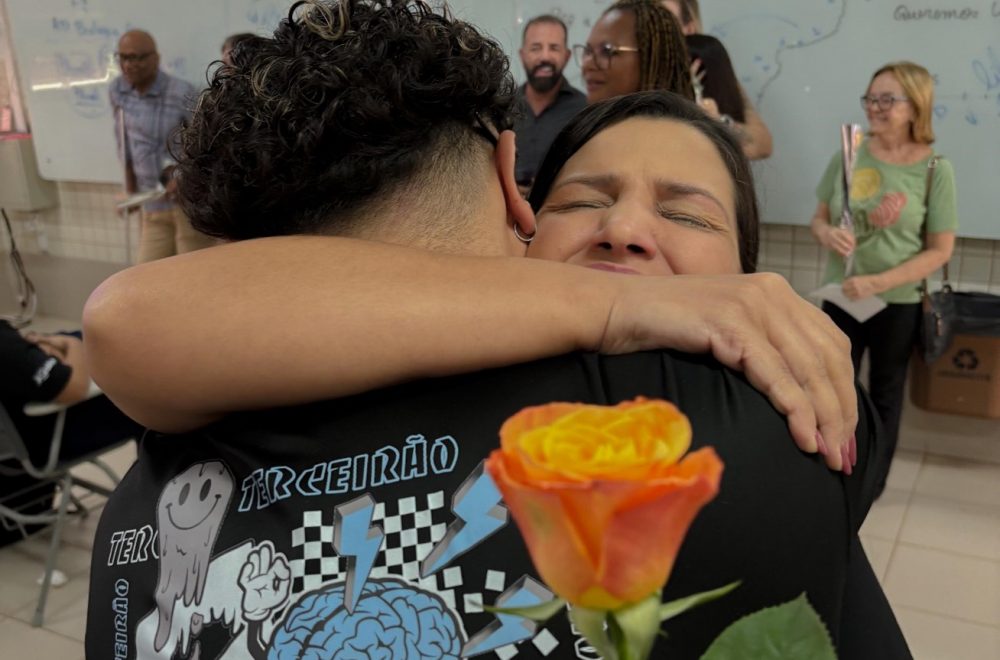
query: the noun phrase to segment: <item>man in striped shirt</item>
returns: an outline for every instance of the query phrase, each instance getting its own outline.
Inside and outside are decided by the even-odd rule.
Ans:
[[[164,186],[164,194],[144,203],[142,209],[142,230],[137,261],[145,262],[209,246],[215,241],[195,230],[174,200],[176,182],[173,177],[174,162],[170,146],[177,147],[177,129],[188,122],[196,91],[191,84],[160,70],[156,43],[151,35],[141,30],[130,30],[120,38],[116,55],[123,74],[111,83],[109,94],[114,114],[119,156],[124,166],[126,192],[131,194],[156,190],[159,184]]]

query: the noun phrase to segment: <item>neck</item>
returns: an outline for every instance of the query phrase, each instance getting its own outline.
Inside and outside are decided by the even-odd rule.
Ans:
[[[876,134],[872,135],[872,139],[877,145],[880,150],[889,153],[898,153],[907,151],[915,145],[909,134],[909,129],[892,134]]]
[[[421,194],[411,188],[389,198],[377,208],[368,208],[358,214],[350,225],[356,228],[347,234],[353,237],[454,255],[479,256],[512,256],[505,201],[498,182],[494,180],[490,185],[470,186],[481,192],[475,201],[467,204],[457,201],[452,191]]]
[[[547,92],[540,92],[534,89],[530,84],[526,83],[525,88],[525,98],[535,115],[538,115],[548,107],[553,104],[561,89],[563,81],[560,75],[560,80],[552,89]]]

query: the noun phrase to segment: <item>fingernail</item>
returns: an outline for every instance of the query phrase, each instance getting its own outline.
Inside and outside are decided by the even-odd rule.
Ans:
[[[856,436],[852,434],[849,443],[849,451],[850,463],[852,467],[857,465],[857,451]]]
[[[845,475],[850,476],[853,471],[853,467],[850,461],[850,457],[849,455],[850,451],[846,443],[845,445],[841,445],[842,470]]]
[[[820,432],[818,430],[815,435],[817,446],[817,451],[823,456],[827,456],[828,452],[828,449],[826,445]]]

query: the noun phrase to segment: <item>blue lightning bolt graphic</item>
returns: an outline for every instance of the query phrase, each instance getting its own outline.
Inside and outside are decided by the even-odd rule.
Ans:
[[[367,494],[335,508],[334,517],[335,530],[333,544],[338,554],[346,558],[348,563],[348,573],[345,589],[345,608],[352,613],[370,573],[385,535],[379,526],[370,526],[376,502],[371,495]]]
[[[497,619],[471,638],[462,649],[462,657],[470,657],[486,653],[507,645],[530,639],[537,632],[538,624],[530,619],[515,615],[496,613]],[[540,583],[525,574],[498,598],[494,606],[509,608],[534,606],[547,602],[553,598],[553,594]]]
[[[424,560],[421,565],[421,577],[426,577],[445,567],[457,557],[470,550],[504,526],[508,519],[508,510],[500,504],[502,497],[496,486],[489,475],[485,473],[484,463],[480,463],[458,489],[453,497],[452,510],[458,518],[449,527],[445,535]]]

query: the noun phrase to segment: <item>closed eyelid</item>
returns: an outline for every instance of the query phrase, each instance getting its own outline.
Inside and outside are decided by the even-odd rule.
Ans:
[[[730,215],[723,203],[713,194],[709,191],[703,188],[696,186],[682,183],[661,181],[657,185],[658,193],[661,198],[669,199],[676,198],[694,198],[701,199],[708,202],[718,210],[724,219],[731,222]]]

